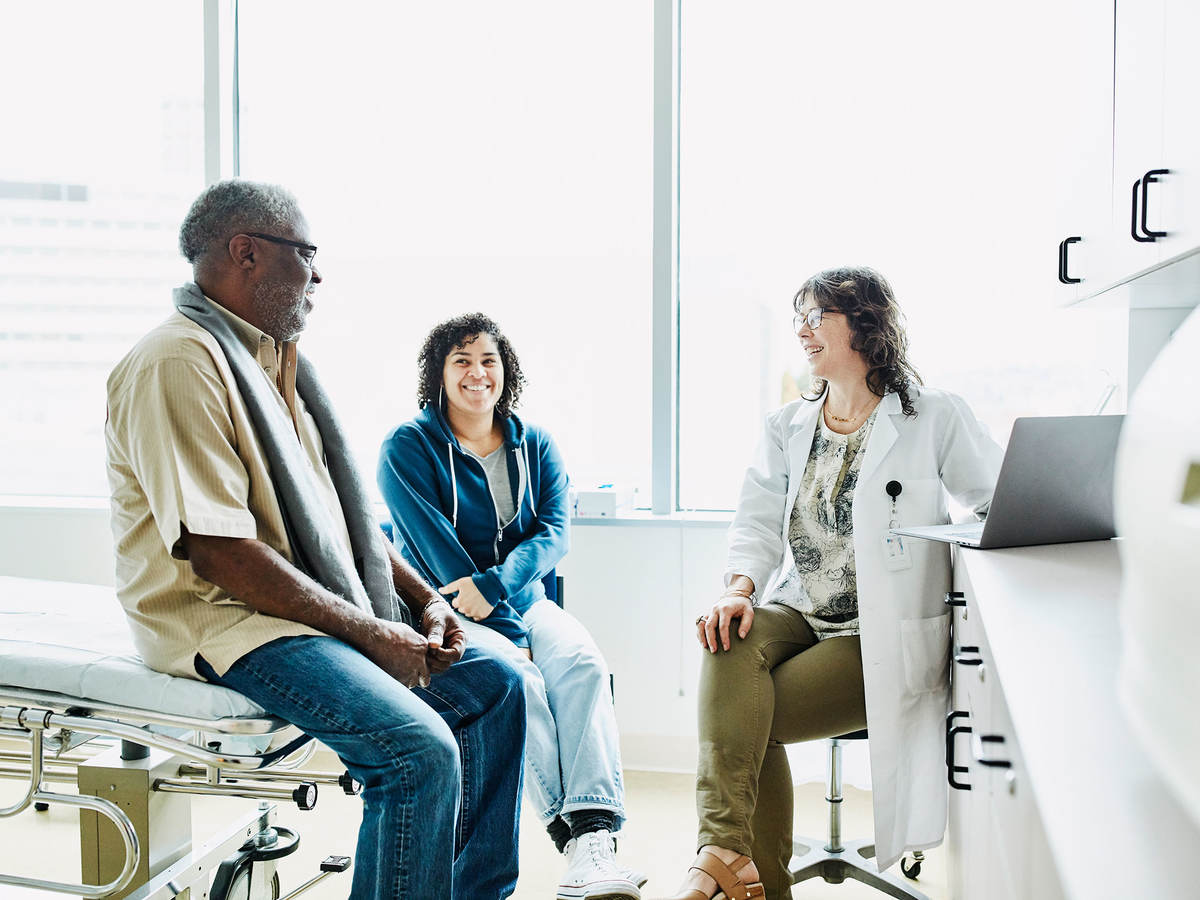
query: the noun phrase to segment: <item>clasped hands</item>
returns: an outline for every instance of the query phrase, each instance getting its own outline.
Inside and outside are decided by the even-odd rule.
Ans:
[[[448,602],[439,597],[427,603],[415,628],[399,622],[375,620],[374,624],[376,637],[368,654],[378,665],[407,687],[428,687],[431,676],[445,671],[462,657],[467,641],[462,625]]]

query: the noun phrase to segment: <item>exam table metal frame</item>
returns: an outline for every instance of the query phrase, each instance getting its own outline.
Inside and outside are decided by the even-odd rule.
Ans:
[[[77,884],[0,873],[0,884],[46,890],[87,898],[127,898],[131,900],[198,900],[209,896],[208,877],[216,872],[215,891],[228,896],[243,868],[252,868],[247,895],[254,900],[279,897],[275,860],[295,850],[299,839],[294,831],[274,824],[277,801],[292,801],[303,810],[314,807],[318,784],[336,784],[347,794],[359,793],[359,786],[347,773],[295,771],[312,756],[316,744],[303,733],[278,748],[258,753],[237,753],[221,749],[228,737],[281,738],[290,725],[273,716],[202,719],[0,684],[0,737],[29,742],[29,753],[0,751],[0,777],[29,780],[25,796],[11,806],[0,808],[0,819],[15,816],[32,806],[61,805],[79,809],[83,883]],[[195,848],[191,845],[190,794],[259,799],[259,808],[234,819],[223,832]],[[349,857],[330,857],[321,864],[321,873],[283,898],[290,900],[329,875],[349,868]],[[75,749],[99,738],[112,746],[92,756],[70,755]],[[46,790],[45,782],[76,783],[79,795]],[[153,730],[165,728],[191,733],[191,740]]]

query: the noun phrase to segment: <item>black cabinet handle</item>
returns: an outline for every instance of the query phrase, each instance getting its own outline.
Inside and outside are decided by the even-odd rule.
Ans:
[[[964,654],[979,654],[979,647],[974,645],[964,645],[959,647],[958,652],[954,654],[954,660],[957,664],[969,666],[977,666],[983,663],[982,657],[978,655],[974,656],[968,656]]]
[[[1159,183],[1159,179],[1157,176],[1169,174],[1169,170],[1163,169],[1155,169],[1147,172],[1142,179],[1142,196],[1140,222],[1142,232],[1152,241],[1160,237],[1165,237],[1167,232],[1151,231],[1147,226],[1148,190],[1150,184]]]
[[[988,757],[985,752],[985,744],[1005,744],[1005,739],[1003,735],[995,734],[985,734],[973,737],[973,754],[976,761],[982,765],[994,768],[1012,768],[1011,760]]]
[[[1131,237],[1138,242],[1154,242],[1155,238],[1142,236],[1138,233],[1139,189],[1141,186],[1141,178],[1134,181],[1132,192],[1131,213]]]
[[[963,711],[953,711],[946,718],[946,762],[948,783],[953,789],[971,791],[971,784],[955,780],[955,774],[969,774],[969,767],[957,765],[955,761],[954,739],[959,734],[971,734],[973,729],[969,726],[953,726],[954,720],[961,717],[969,718],[969,712]]]
[[[1069,245],[1082,241],[1080,236],[1070,236],[1060,243],[1060,260],[1059,279],[1062,284],[1075,284],[1080,283],[1082,279],[1076,278],[1071,278],[1068,273]]]
[[[944,602],[946,606],[955,607],[965,607],[967,604],[964,598],[964,592],[950,591],[945,594]]]

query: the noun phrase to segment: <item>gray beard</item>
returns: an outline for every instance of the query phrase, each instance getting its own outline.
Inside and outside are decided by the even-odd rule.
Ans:
[[[264,326],[264,330],[278,341],[293,341],[302,332],[306,324],[305,299],[303,293],[297,298],[293,287],[282,281],[269,281],[256,284],[254,293],[255,309]]]

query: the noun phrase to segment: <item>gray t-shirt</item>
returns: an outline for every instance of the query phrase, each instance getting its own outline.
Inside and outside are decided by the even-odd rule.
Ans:
[[[499,524],[506,524],[511,521],[515,513],[515,499],[510,480],[507,459],[508,449],[503,443],[498,448],[483,458],[469,449],[464,448],[465,452],[482,465],[496,509]],[[520,466],[520,460],[518,455],[518,466]]]

